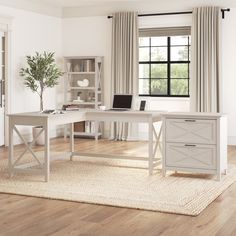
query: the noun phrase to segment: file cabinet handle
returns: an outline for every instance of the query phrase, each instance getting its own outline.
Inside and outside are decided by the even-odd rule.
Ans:
[[[196,147],[196,145],[194,144],[185,144],[186,147]]]
[[[185,122],[196,122],[196,120],[192,119],[186,119]]]

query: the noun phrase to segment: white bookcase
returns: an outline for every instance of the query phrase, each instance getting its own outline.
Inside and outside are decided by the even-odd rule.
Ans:
[[[64,91],[64,104],[76,106],[80,109],[98,109],[99,106],[103,104],[103,94],[102,90],[103,74],[103,57],[97,56],[81,56],[79,57],[64,57],[65,72]],[[74,127],[75,131],[75,136],[94,137],[101,136],[102,132],[102,127],[98,124],[93,121],[87,121],[85,122],[76,123]],[[99,132],[95,134],[95,125],[99,125]]]

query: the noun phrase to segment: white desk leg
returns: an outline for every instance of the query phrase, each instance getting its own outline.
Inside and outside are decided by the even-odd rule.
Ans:
[[[71,123],[70,126],[70,159],[72,162],[74,150],[74,123]]]
[[[98,133],[99,125],[98,121],[95,121],[94,125],[95,123],[95,139],[97,142],[98,138]]]
[[[152,175],[153,173],[153,122],[151,118],[149,121],[149,175]]]
[[[13,176],[12,161],[14,153],[13,135],[13,129],[14,125],[12,123],[12,119],[10,116],[9,121],[9,154],[8,159],[9,175],[10,179]]]
[[[48,122],[50,121],[47,121],[44,125],[45,139],[44,156],[45,160],[44,164],[45,170],[45,181],[47,182],[49,181],[50,169],[50,141],[49,130],[50,126]]]
[[[64,138],[66,141],[67,135],[67,125],[64,125]]]

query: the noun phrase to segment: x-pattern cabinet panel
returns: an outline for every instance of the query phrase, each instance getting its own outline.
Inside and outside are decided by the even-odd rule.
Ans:
[[[163,175],[165,176],[167,170],[213,174],[217,175],[217,179],[221,180],[221,174],[227,172],[227,120],[226,116],[218,113],[167,113],[163,115]]]

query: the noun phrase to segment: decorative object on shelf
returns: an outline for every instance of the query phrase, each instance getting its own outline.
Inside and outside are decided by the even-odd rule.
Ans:
[[[106,110],[106,106],[99,106],[99,109],[103,111]]]
[[[20,73],[20,77],[21,75],[24,79],[24,84],[34,92],[38,94],[40,98],[40,111],[43,111],[43,94],[46,88],[51,88],[58,84],[58,80],[61,75],[63,74],[60,69],[59,69],[55,63],[54,52],[45,52],[41,54],[37,52],[36,52],[34,56],[26,56],[26,58],[28,66],[25,68],[21,68]]]
[[[67,72],[71,72],[71,63],[69,62],[66,63]]]
[[[90,102],[92,101],[92,94],[93,93],[89,92],[88,93],[87,101]]]
[[[86,70],[87,72],[91,72],[94,71],[93,66],[92,68],[93,60],[87,60],[86,63]]]
[[[82,79],[84,80],[79,80],[77,81],[77,85],[81,87],[88,87],[89,83],[89,80],[87,79]]]
[[[77,101],[81,101],[81,100],[80,96],[82,92],[77,92]]]
[[[78,64],[76,64],[73,69],[74,72],[78,72],[82,70],[79,69],[81,69]]]

